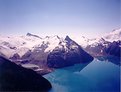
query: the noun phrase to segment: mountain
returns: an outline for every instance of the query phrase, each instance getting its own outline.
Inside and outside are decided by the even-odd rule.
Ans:
[[[93,57],[92,57],[87,53],[75,42],[68,37],[68,36],[64,39],[57,36],[50,36],[52,37],[47,37],[43,39],[42,43],[39,44],[34,46],[33,48],[34,48],[31,52],[27,52],[22,58],[23,59],[28,59],[29,63],[35,64],[40,66],[39,67],[43,68],[43,66],[46,67],[54,68],[65,67],[71,65],[73,65],[77,63],[84,63],[89,62],[93,60]],[[83,56],[84,55],[86,56]]]
[[[90,44],[90,39],[84,36],[79,36],[81,37],[72,37],[74,41],[78,43],[78,44],[84,48],[88,45]]]
[[[33,46],[41,42],[41,39],[37,37],[33,36],[27,36],[29,35],[25,36],[4,36],[0,35],[0,52],[9,58],[15,54],[17,53],[21,58],[27,51],[31,50]]]
[[[0,53],[5,56],[9,59],[16,63],[16,64],[21,65],[25,67],[25,66],[30,68],[28,65],[23,65],[26,64],[31,64],[32,67],[31,68],[32,69],[39,72],[43,74],[43,72],[46,73],[50,72],[53,70],[50,68],[54,68],[65,67],[71,65],[73,65],[77,63],[85,63],[89,62],[93,60],[93,57],[91,56],[83,50],[83,48],[74,41],[67,36],[66,38],[63,38],[56,35],[54,36],[47,36],[43,38],[40,37],[36,35],[30,34],[32,33],[27,33],[27,35],[23,36],[1,36],[0,34]],[[37,65],[38,67],[34,66]]]
[[[37,35],[31,34],[32,33],[27,33],[26,36],[30,36],[35,37],[42,39],[42,38]]]
[[[51,52],[49,54],[47,58],[47,64],[49,67],[53,67],[57,68],[67,66],[73,65],[77,63],[85,63],[93,60],[93,57],[91,56],[86,52],[75,42],[71,39],[70,40],[69,36],[66,36],[65,41],[66,41],[65,45],[66,44],[65,48],[63,45],[61,48],[57,47]]]
[[[120,57],[121,43],[120,45],[121,41],[113,41],[113,42],[109,44],[107,48],[105,48],[105,52],[108,54]]]
[[[117,41],[121,40],[121,28],[117,29],[116,29],[107,34],[106,33],[103,37],[105,40],[110,42]]]
[[[120,57],[120,52],[121,46],[120,42],[121,44],[121,37],[120,39],[121,35],[121,29],[116,29],[118,30],[113,30],[113,31],[101,37],[92,39],[89,39],[89,44],[83,48],[87,51],[87,52],[94,56],[99,56],[108,55],[112,55]]]
[[[52,86],[51,85],[48,80],[47,80],[40,75],[33,71],[34,70],[27,69],[17,65],[14,63],[5,58],[0,56],[0,90],[1,92],[5,91],[3,92],[10,91],[30,91],[34,92],[32,91],[42,92],[46,92],[50,90]]]

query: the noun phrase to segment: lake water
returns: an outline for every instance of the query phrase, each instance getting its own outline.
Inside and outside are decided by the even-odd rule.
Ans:
[[[73,66],[59,69],[57,69],[53,72],[43,76],[50,81],[52,85],[52,88],[50,92],[120,92],[120,67],[117,65],[111,62],[107,61],[107,59],[103,59],[102,61],[97,59],[94,59],[91,63],[87,64],[77,64]]]

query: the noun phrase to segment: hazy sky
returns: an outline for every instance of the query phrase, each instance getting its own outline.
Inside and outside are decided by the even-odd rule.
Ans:
[[[49,35],[57,35],[61,36],[68,35],[80,36],[83,35],[89,37],[93,37],[104,34],[104,33],[112,31],[112,30],[120,27],[120,0],[0,0],[0,34],[18,34],[23,35],[27,33],[28,32],[40,35],[40,36]]]

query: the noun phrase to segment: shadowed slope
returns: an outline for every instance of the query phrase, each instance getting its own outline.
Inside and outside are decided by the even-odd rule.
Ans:
[[[0,56],[0,91],[35,91],[44,92],[42,91],[47,92],[51,87],[51,85],[48,80],[47,80],[40,75],[33,71],[29,69],[26,69],[15,64],[4,58]]]

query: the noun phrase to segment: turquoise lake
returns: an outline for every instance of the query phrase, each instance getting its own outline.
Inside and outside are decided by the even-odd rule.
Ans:
[[[115,62],[120,62],[116,60],[118,59],[114,59],[111,58],[112,61],[110,63],[110,59],[108,60],[103,57],[103,59],[95,59],[91,62],[88,64],[77,64],[73,66],[68,67],[59,69],[57,69],[53,72],[43,76],[50,81],[52,85],[52,90],[51,88],[50,92],[120,92],[120,69],[121,69],[119,65],[112,63],[113,59],[114,61]]]

